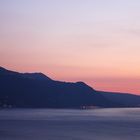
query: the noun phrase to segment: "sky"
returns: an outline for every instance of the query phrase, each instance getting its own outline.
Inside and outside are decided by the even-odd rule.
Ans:
[[[9,69],[21,72],[41,72],[54,79],[57,80],[73,82],[78,81],[83,81],[91,86],[95,89],[100,90],[122,92],[129,93],[140,94],[140,0],[0,0],[0,65]]]

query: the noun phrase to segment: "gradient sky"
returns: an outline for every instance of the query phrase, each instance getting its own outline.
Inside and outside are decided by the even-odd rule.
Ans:
[[[0,0],[0,65],[6,68],[22,72],[26,72],[41,71],[53,79],[65,81],[83,81],[90,85],[94,88],[100,90],[113,91],[128,92],[138,94],[140,94],[140,0]]]

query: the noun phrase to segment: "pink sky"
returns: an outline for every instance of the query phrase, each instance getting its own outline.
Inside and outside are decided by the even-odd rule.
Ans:
[[[6,68],[22,72],[32,72],[39,71],[56,80],[69,81],[83,81],[87,83],[97,90],[128,92],[136,94],[140,94],[140,8],[140,1],[136,0],[133,1],[129,0],[120,0],[116,1],[108,0],[86,0],[88,1],[80,0],[68,0],[67,2],[63,0],[58,1],[56,0],[33,0],[28,0],[22,1],[16,0],[12,1],[8,0],[6,1],[0,1],[0,15],[1,19],[0,26],[0,65]]]

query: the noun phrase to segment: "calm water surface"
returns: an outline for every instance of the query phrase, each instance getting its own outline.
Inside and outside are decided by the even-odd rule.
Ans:
[[[20,109],[4,110],[0,110],[0,140],[140,140],[140,108],[127,108],[125,109],[104,109],[82,110],[66,110],[44,109]]]

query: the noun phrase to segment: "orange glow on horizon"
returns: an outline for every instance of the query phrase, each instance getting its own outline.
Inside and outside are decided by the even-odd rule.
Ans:
[[[55,80],[69,82],[75,82],[82,81],[89,85],[90,86],[94,89],[100,91],[117,92],[124,93],[128,93],[133,94],[140,95],[140,89],[139,91],[140,83],[140,78],[134,77],[121,77],[117,76],[115,77],[111,77],[107,76],[105,77],[99,76],[101,77],[93,76],[95,77],[90,77],[90,74],[84,75],[81,74],[83,73],[78,73],[78,69],[75,73],[66,72],[61,73],[61,67],[59,72],[58,68],[55,72],[49,72],[49,68],[47,72],[45,67],[43,71],[43,67],[42,67],[41,71],[39,67],[30,67],[30,66],[26,68],[24,67],[17,67],[5,65],[5,68],[7,68],[10,70],[21,72],[41,72],[43,73],[52,79]]]

